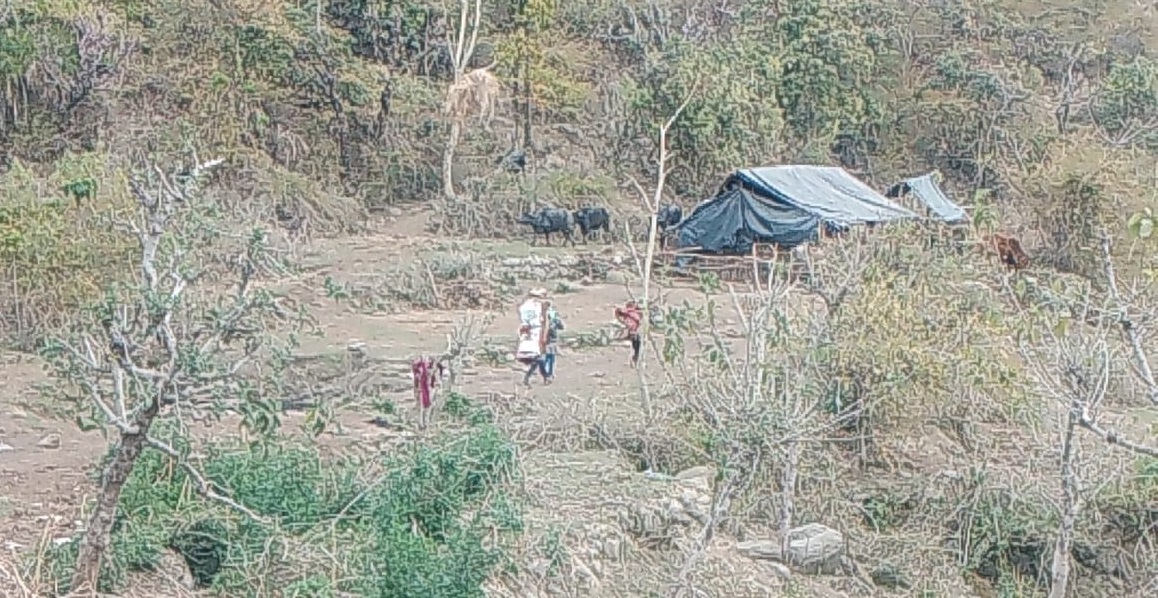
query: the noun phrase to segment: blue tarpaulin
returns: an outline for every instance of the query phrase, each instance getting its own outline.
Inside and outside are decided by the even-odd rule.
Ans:
[[[891,188],[886,195],[890,197],[897,197],[911,192],[925,205],[934,216],[947,223],[959,223],[968,220],[965,210],[950,200],[942,190],[936,180],[934,172],[925,175],[904,180]]]
[[[841,168],[813,166],[776,166],[740,170],[729,177],[715,197],[701,203],[678,227],[678,247],[698,247],[706,251],[721,253],[744,253],[750,251],[753,243],[774,243],[784,247],[792,247],[815,238],[821,223],[831,230],[843,230],[853,225],[885,222],[916,218],[914,213],[892,202]]]

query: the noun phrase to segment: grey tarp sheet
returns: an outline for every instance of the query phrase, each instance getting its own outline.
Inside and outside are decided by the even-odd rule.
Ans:
[[[812,166],[776,166],[741,170],[730,176],[715,197],[701,203],[678,227],[678,247],[699,247],[709,252],[726,253],[747,253],[754,242],[775,243],[784,247],[792,247],[815,238],[821,223],[834,232],[852,225],[915,218],[915,214],[895,204],[841,168]]]
[[[950,200],[937,183],[932,172],[923,176],[907,179],[898,185],[915,195],[938,218],[948,223],[957,223],[966,221],[968,217],[965,210]]]
[[[737,179],[751,188],[759,195],[767,196],[801,209],[820,218],[824,223],[843,228],[854,224],[877,223],[918,217],[914,213],[894,203],[840,167],[829,167],[790,165],[745,169],[734,174],[730,179]]]
[[[699,247],[712,253],[744,253],[750,251],[753,243],[760,242],[767,243],[772,242],[789,247],[797,245],[815,237],[820,223],[819,218],[798,208],[760,198],[742,188],[733,188],[698,206],[679,226],[678,247]]]

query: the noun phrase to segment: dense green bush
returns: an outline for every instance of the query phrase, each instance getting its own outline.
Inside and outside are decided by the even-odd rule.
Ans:
[[[343,592],[380,598],[482,596],[481,584],[504,562],[504,540],[522,529],[519,507],[501,490],[511,477],[515,446],[495,427],[482,423],[466,430],[445,435],[435,443],[368,460],[350,458],[325,461],[314,446],[269,443],[250,446],[216,445],[209,448],[201,466],[207,479],[228,496],[266,520],[260,523],[198,495],[192,480],[163,455],[152,451],[143,456],[124,490],[111,559],[102,578],[103,591],[114,591],[124,584],[130,571],[155,569],[167,548],[182,554],[197,584],[226,596],[259,596],[276,587],[289,596],[325,596]],[[64,580],[75,555],[75,542],[54,553],[54,568]]]

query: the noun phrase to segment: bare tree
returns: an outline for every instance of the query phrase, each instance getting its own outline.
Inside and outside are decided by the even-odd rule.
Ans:
[[[669,337],[681,335],[678,344],[685,348],[665,366],[681,398],[681,409],[694,413],[696,421],[712,430],[712,436],[726,454],[721,457],[727,473],[716,485],[710,517],[672,587],[686,587],[688,577],[702,556],[702,552],[718,526],[729,517],[729,508],[759,484],[772,482],[777,510],[766,515],[777,523],[782,555],[786,554],[791,530],[796,522],[796,490],[807,443],[820,442],[839,421],[823,409],[823,377],[816,344],[824,342],[825,312],[817,311],[813,319],[788,326],[789,317],[785,308],[790,284],[782,278],[771,277],[766,285],[749,293],[729,292],[733,313],[738,316],[740,329],[733,335],[720,330],[717,313],[702,314],[702,318],[684,319],[680,313],[672,316],[671,321],[683,321],[682,330],[674,330],[670,324],[664,332]]]
[[[635,262],[637,271],[642,279],[642,301],[643,319],[639,332],[641,338],[648,338],[652,316],[651,309],[652,299],[651,288],[653,268],[658,245],[659,223],[659,213],[663,198],[668,171],[668,163],[674,152],[669,152],[668,143],[669,132],[694,98],[698,84],[691,86],[691,91],[668,119],[660,126],[658,140],[658,151],[656,180],[652,193],[647,193],[637,180],[631,179],[632,184],[638,192],[641,201],[649,213],[647,246],[642,261],[638,252],[631,240],[632,236],[629,228],[626,229],[626,237]],[[649,386],[646,381],[644,357],[642,353],[636,369],[643,389],[644,410],[648,417],[652,416]]]
[[[133,176],[128,183],[139,205],[137,221],[113,223],[134,235],[138,244],[136,285],[109,291],[104,302],[93,310],[94,318],[79,323],[71,335],[51,343],[47,356],[53,365],[58,393],[89,415],[93,426],[111,428],[115,434],[110,458],[103,470],[95,503],[82,537],[71,583],[72,591],[96,590],[103,561],[107,558],[120,495],[143,451],[161,451],[186,470],[204,496],[223,503],[257,520],[262,518],[224,496],[190,464],[182,453],[151,432],[160,417],[170,417],[180,425],[228,409],[245,412],[249,425],[277,423],[260,389],[275,388],[279,376],[277,355],[284,355],[286,348],[276,345],[268,328],[291,317],[270,293],[255,287],[254,280],[264,269],[264,233],[254,232],[227,260],[214,260],[222,238],[197,201],[198,181],[224,160],[213,160],[170,176],[154,166],[142,177]],[[232,292],[214,294],[207,284],[199,294],[189,292],[207,281],[219,265],[225,265],[236,279]],[[261,366],[273,366],[267,378],[257,378]]]
[[[1078,102],[1077,95],[1081,82],[1078,78],[1080,71],[1078,67],[1085,49],[1082,44],[1078,43],[1071,46],[1066,53],[1066,65],[1062,88],[1062,96],[1055,111],[1055,118],[1059,134],[1064,135],[1068,134],[1070,129],[1069,125],[1071,113]]]
[[[1043,384],[1043,390],[1067,409],[1062,431],[1060,465],[1062,500],[1054,553],[1051,562],[1050,598],[1064,598],[1068,592],[1071,569],[1071,554],[1074,543],[1075,528],[1081,508],[1081,485],[1077,470],[1080,456],[1075,435],[1083,420],[1101,404],[1110,378],[1108,348],[1104,339],[1090,341],[1077,334],[1061,337],[1049,331],[1049,343],[1042,344],[1052,353],[1047,362],[1022,342],[1021,350],[1034,369],[1036,378]],[[1054,364],[1052,369],[1042,366],[1046,363]]]
[[[1125,301],[1119,287],[1118,277],[1114,264],[1112,253],[1112,246],[1109,236],[1103,233],[1100,242],[1104,274],[1109,295],[1111,312],[1115,323],[1119,326],[1131,350],[1136,374],[1144,386],[1151,404],[1158,406],[1158,385],[1148,355],[1145,350],[1140,326],[1131,312],[1137,309]]]
[[[1107,295],[1104,307],[1096,305],[1088,288],[1081,306],[1063,306],[1074,316],[1035,322],[1034,332],[1040,338],[1033,344],[1022,338],[1018,348],[1034,374],[1042,394],[1064,407],[1066,415],[1062,430],[1060,471],[1062,495],[1061,512],[1051,567],[1050,598],[1066,598],[1070,586],[1075,529],[1082,503],[1081,488],[1077,467],[1081,460],[1076,441],[1077,430],[1085,430],[1108,443],[1138,455],[1158,458],[1158,448],[1132,440],[1116,430],[1101,423],[1100,416],[1111,378],[1111,364],[1125,356],[1114,349],[1112,330],[1116,327],[1120,328],[1137,376],[1145,387],[1151,401],[1155,401],[1156,387],[1140,330],[1129,314],[1131,307],[1125,302],[1119,289],[1109,237],[1103,233],[1101,247]]]
[[[493,114],[495,101],[500,87],[497,79],[489,70],[490,66],[467,72],[467,67],[474,55],[482,17],[482,0],[459,0],[458,25],[453,29],[454,39],[449,39],[451,32],[448,28],[448,42],[454,79],[447,92],[443,112],[450,120],[450,131],[443,157],[443,184],[445,198],[452,200],[456,198],[453,180],[454,157],[466,119],[472,113],[476,113],[484,126],[488,126]],[[446,19],[450,20],[449,8],[446,12]]]
[[[666,370],[681,399],[681,407],[696,414],[697,421],[711,429],[714,438],[726,448],[725,467],[730,473],[716,486],[713,508],[708,524],[717,525],[728,517],[727,508],[760,484],[772,482],[776,508],[767,518],[776,521],[782,556],[787,554],[797,510],[797,488],[809,444],[823,443],[844,420],[864,407],[856,404],[838,413],[825,408],[830,366],[821,349],[832,342],[832,319],[845,300],[861,285],[870,253],[858,239],[845,239],[832,244],[829,259],[817,262],[807,257],[808,282],[804,289],[818,299],[815,309],[802,308],[791,314],[788,309],[790,278],[772,271],[743,293],[729,287],[730,308],[739,321],[739,329],[730,335],[720,328],[717,306],[695,315],[674,313],[664,325],[665,336],[683,348],[667,360]],[[693,550],[681,571],[675,586],[684,587],[702,549]],[[697,548],[711,538],[711,530],[705,529]]]

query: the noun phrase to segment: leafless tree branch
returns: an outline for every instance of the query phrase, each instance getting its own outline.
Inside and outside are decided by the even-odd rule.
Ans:
[[[1129,305],[1125,302],[1119,289],[1118,279],[1114,265],[1111,240],[1107,234],[1103,233],[1101,237],[1101,245],[1104,273],[1108,290],[1113,304],[1112,308],[1116,313],[1116,320],[1131,348],[1133,354],[1135,370],[1147,389],[1150,402],[1158,406],[1158,385],[1143,344],[1143,340],[1138,326],[1129,314]]]

